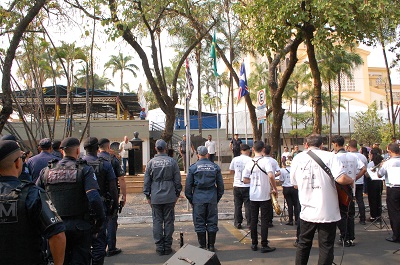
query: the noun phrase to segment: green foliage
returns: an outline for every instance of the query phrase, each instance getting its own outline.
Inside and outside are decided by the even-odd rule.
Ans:
[[[370,145],[376,142],[381,143],[383,138],[381,129],[384,125],[384,123],[377,113],[377,105],[375,101],[374,103],[369,106],[367,112],[357,112],[354,118],[352,118],[354,123],[354,131],[353,136],[359,143],[363,143],[369,145]],[[390,130],[389,131],[390,134]]]
[[[380,148],[385,149],[388,144],[392,142],[392,125],[389,123],[387,123],[382,126],[381,127],[379,130],[380,135],[381,135]],[[398,132],[398,125],[395,125],[396,128],[395,131]],[[397,136],[396,138],[399,136],[397,135],[395,136]]]

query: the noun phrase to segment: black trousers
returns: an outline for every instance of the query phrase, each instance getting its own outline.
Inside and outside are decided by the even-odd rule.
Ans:
[[[387,187],[387,189],[386,196],[387,196],[386,200],[388,211],[391,226],[393,234],[392,237],[394,240],[400,240],[400,187]]]
[[[266,200],[268,201],[250,201],[251,211],[251,234],[252,244],[254,245],[258,245],[258,234],[257,229],[258,223],[259,211],[261,211],[261,245],[265,248],[268,244],[268,229],[267,218],[269,214],[270,209],[272,209],[272,205],[271,200]]]
[[[331,265],[333,261],[334,257],[334,245],[336,233],[336,222],[328,223],[314,223],[305,221],[300,218],[300,233],[298,245],[296,253],[296,258],[295,265],[306,265],[308,262],[314,236],[316,231],[318,231],[319,255],[318,265]]]
[[[354,223],[355,215],[355,205],[354,201],[351,201],[348,207],[341,205],[339,205],[341,217],[341,220],[337,222],[337,225],[340,231],[341,238],[344,240],[354,240],[355,238],[355,221]]]
[[[245,211],[245,217],[247,222],[247,226],[249,227],[251,223],[250,198],[249,200],[249,187],[234,187],[233,189],[234,201],[234,223],[235,227],[243,222],[242,206],[244,203]]]
[[[370,217],[372,218],[376,218],[381,216],[382,212],[382,197],[383,185],[383,181],[379,180],[372,180],[368,182],[368,199],[370,210]]]
[[[298,190],[293,187],[283,187],[283,194],[287,204],[289,217],[289,221],[292,222],[293,222],[293,216],[295,217],[295,221],[298,221],[299,213],[300,213],[298,195]]]
[[[359,215],[360,221],[366,221],[365,206],[363,198],[363,184],[356,184],[356,187],[355,196],[359,211]]]

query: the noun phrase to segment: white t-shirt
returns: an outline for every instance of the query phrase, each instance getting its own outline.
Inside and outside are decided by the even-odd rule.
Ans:
[[[354,152],[350,152],[353,154],[363,163],[365,167],[367,167],[368,161],[366,157],[362,154],[356,151]],[[364,178],[363,176],[359,178],[355,183],[356,184],[364,184]],[[360,171],[361,169],[360,169],[356,172],[356,176]]]
[[[251,157],[241,154],[243,155],[238,156],[233,158],[230,164],[229,169],[235,171],[234,177],[234,181],[233,186],[236,187],[250,187],[250,184],[244,184],[243,181],[242,176],[242,172],[245,166],[248,162],[252,160]]]
[[[274,176],[276,172],[279,171],[280,168],[278,162],[273,158],[269,156],[265,156],[265,158],[266,158],[270,161],[272,168]]]
[[[254,162],[256,162],[265,172],[270,173],[268,172],[274,173],[270,161],[265,157],[261,157],[259,156],[254,158],[246,164],[242,174],[244,178],[250,178],[250,188],[249,193],[251,201],[265,201],[270,200],[270,192],[271,192],[269,175],[262,172],[259,168]]]
[[[286,168],[281,168],[279,169],[280,173],[279,180],[281,181],[282,185],[282,187],[293,187],[290,180],[290,175],[291,167],[287,166]]]
[[[367,168],[367,172],[369,175],[372,181],[383,181],[383,178],[379,178],[377,172],[378,174],[378,171],[376,167],[374,172],[373,170],[372,172],[372,168],[376,166],[375,165],[373,161],[372,161],[368,163]]]
[[[120,154],[121,156],[121,158],[128,158],[129,156],[129,150],[132,149],[132,143],[128,141],[126,144],[123,140],[123,142],[121,142],[119,146],[119,150],[121,150]]]
[[[350,177],[355,181],[357,173],[358,172],[364,167],[364,163],[353,153],[347,152],[342,153],[340,152],[336,154],[343,165],[346,171],[346,174]],[[352,187],[353,191],[353,195],[355,196],[355,183],[353,183]]]
[[[215,141],[211,141],[213,140],[209,141],[209,140],[205,142],[205,146],[207,149],[209,154],[215,154],[216,152],[216,145]]]
[[[282,155],[282,157],[285,157],[288,158],[286,157],[291,156],[291,152],[283,152]]]
[[[395,183],[390,183],[390,181],[388,176],[389,174],[393,174],[393,176],[390,176],[390,178],[394,177],[398,179],[399,177],[400,179],[400,156],[396,156],[398,157],[391,157],[389,160],[385,161],[379,171],[379,175],[385,177],[385,184],[387,187],[391,187],[394,186]],[[395,185],[396,187],[400,187],[400,185]]]
[[[299,197],[301,208],[300,218],[308,222],[321,223],[329,223],[338,221],[341,218],[340,213],[336,187],[334,182],[312,157],[307,154],[307,149],[294,157],[291,166],[291,183],[296,186],[298,186]],[[346,172],[341,162],[335,154],[333,153],[321,150],[315,147],[308,148],[313,151],[331,170],[335,180]]]

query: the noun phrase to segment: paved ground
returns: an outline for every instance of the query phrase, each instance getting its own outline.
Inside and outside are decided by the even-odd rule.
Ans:
[[[295,226],[285,226],[285,221],[278,216],[274,217],[274,227],[269,230],[270,246],[278,247],[275,252],[264,254],[250,250],[250,235],[239,242],[246,234],[246,230],[238,230],[233,227],[233,201],[232,190],[227,190],[219,205],[220,220],[216,246],[218,257],[222,264],[290,264],[294,264],[295,250],[293,244],[295,237]],[[173,254],[166,256],[158,256],[155,252],[155,247],[152,237],[151,212],[143,194],[129,194],[126,207],[122,210],[118,235],[118,246],[124,250],[120,255],[106,258],[106,264],[120,265],[125,264],[164,264]],[[356,223],[356,246],[343,249],[339,244],[335,248],[335,264],[341,264],[341,259],[343,254],[342,264],[400,264],[400,251],[395,254],[392,253],[399,248],[400,244],[387,242],[385,238],[391,233],[385,228],[381,229],[373,225],[366,230],[364,226]],[[178,202],[176,208],[176,217],[173,250],[177,251],[179,247],[179,233],[184,232],[184,242],[192,245],[197,246],[197,238],[193,228],[190,212],[187,208],[186,200],[182,197]],[[315,240],[309,264],[317,264],[318,254],[317,243]],[[283,200],[282,196],[278,199],[283,207]],[[386,221],[388,221],[385,211]]]

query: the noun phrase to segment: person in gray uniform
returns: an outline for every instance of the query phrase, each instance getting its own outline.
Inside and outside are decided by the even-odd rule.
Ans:
[[[167,145],[165,141],[161,139],[156,141],[155,148],[157,152],[154,158],[147,163],[144,179],[144,186],[143,191],[152,209],[153,227],[153,236],[156,246],[156,251],[158,255],[168,255],[172,253],[172,246],[174,229],[175,211],[174,213],[175,204],[179,197],[182,189],[181,178],[179,167],[176,161],[167,155]]]
[[[206,231],[208,235],[208,241],[207,248],[211,251],[215,252],[215,246],[216,234],[218,230],[218,209],[217,205],[224,193],[224,185],[220,167],[216,164],[207,159],[208,151],[205,146],[199,146],[197,150],[199,160],[189,168],[189,172],[186,179],[185,194],[193,209],[193,219],[195,230],[197,234],[200,248],[206,249]]]

